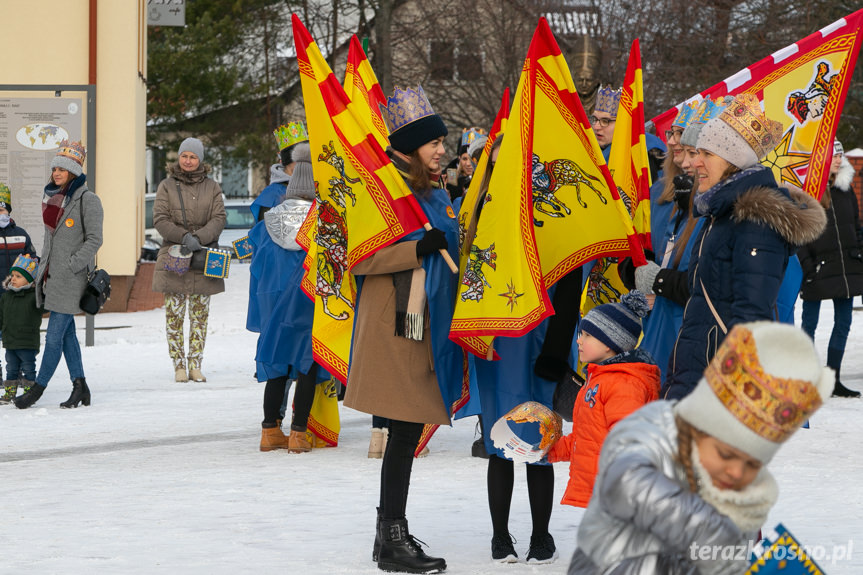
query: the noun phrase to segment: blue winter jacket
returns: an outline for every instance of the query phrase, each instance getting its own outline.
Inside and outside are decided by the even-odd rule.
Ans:
[[[665,399],[679,399],[686,396],[697,384],[728,330],[738,323],[776,319],[776,301],[788,261],[796,248],[818,237],[824,229],[826,218],[823,208],[811,196],[777,187],[771,170],[758,166],[733,175],[706,192],[707,204],[698,211],[706,219],[696,239],[692,242],[688,276],[690,297],[685,308],[683,320],[669,364],[670,374],[661,393]]]

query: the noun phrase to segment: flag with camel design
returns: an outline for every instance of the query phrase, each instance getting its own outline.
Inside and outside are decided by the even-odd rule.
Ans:
[[[292,19],[293,32],[307,121],[316,189],[316,202],[296,239],[309,252],[305,262],[307,273],[301,287],[315,302],[312,344],[315,361],[341,381],[346,382],[352,332],[356,285],[350,271],[355,264],[382,248],[424,225],[427,221],[418,203],[384,151],[385,133],[381,135],[371,119],[376,112],[369,99],[382,91],[372,89],[376,82],[370,68],[362,66],[360,54],[354,54],[354,62],[362,76],[357,80],[368,92],[352,101],[329,67],[315,42],[295,14]],[[353,75],[348,75],[352,90],[356,88]]]
[[[567,65],[544,17],[539,22],[527,55],[510,114],[490,180],[471,249],[470,259],[462,278],[450,335],[454,339],[476,336],[521,336],[554,312],[547,291],[558,280],[578,266],[602,256],[632,256],[636,262],[645,262],[630,218],[614,184],[580,102]]]

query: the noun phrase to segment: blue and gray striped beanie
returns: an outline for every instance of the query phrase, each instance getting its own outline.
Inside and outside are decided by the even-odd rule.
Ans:
[[[607,346],[616,354],[633,350],[636,346],[642,331],[642,323],[641,318],[645,317],[649,311],[649,305],[644,295],[639,290],[633,290],[623,295],[620,302],[603,304],[592,309],[582,318],[579,327],[580,331],[588,334],[599,340]]]

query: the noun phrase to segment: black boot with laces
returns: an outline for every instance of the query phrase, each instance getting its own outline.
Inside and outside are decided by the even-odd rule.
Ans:
[[[530,546],[527,558],[527,563],[540,564],[545,564],[554,562],[558,556],[555,544],[553,538],[548,532],[544,534],[531,536]]]
[[[421,542],[409,534],[406,519],[402,519],[391,521],[381,519],[380,526],[380,545],[377,564],[379,569],[389,572],[423,573],[440,573],[446,570],[446,563],[444,559],[431,557],[425,554],[420,545]]]

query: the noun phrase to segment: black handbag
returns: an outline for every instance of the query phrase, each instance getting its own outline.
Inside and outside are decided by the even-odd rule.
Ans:
[[[102,308],[111,295],[110,275],[104,269],[95,269],[88,274],[88,282],[82,295],[79,301],[79,306],[81,310],[89,314],[94,315],[98,313]],[[86,230],[84,226],[83,208],[84,202],[82,195],[79,206],[81,217],[82,226],[86,238]]]
[[[573,369],[568,369],[566,374],[559,380],[554,392],[552,404],[553,410],[561,416],[566,422],[572,422],[575,401],[581,388],[584,384],[584,380]]]
[[[78,306],[86,313],[94,315],[99,312],[110,297],[111,293],[110,275],[104,269],[96,269],[89,274],[88,281]]]
[[[215,241],[201,247],[203,248],[192,253],[189,270],[204,271],[206,262],[207,252],[211,249],[218,249],[219,247],[218,241]],[[180,203],[183,220],[184,229],[189,230],[186,215],[184,203],[181,190],[180,182],[175,179],[176,186]]]

